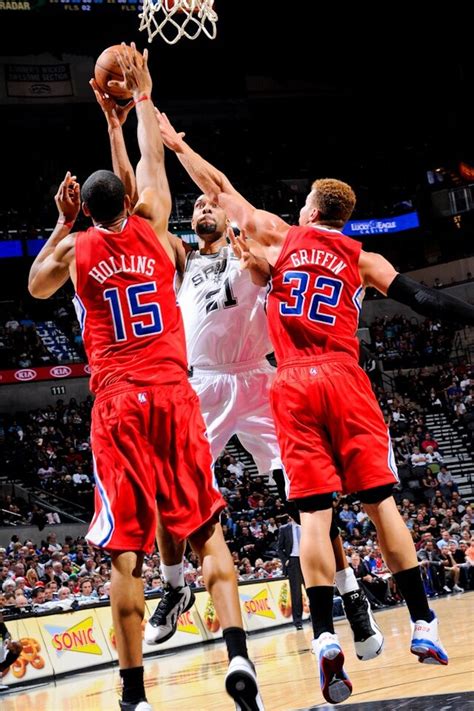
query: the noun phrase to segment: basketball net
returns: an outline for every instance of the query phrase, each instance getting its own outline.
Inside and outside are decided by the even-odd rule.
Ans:
[[[202,32],[211,39],[216,38],[216,23],[218,18],[216,13],[213,9],[214,0],[143,0],[143,11],[139,16],[141,20],[139,28],[140,31],[147,30],[149,43],[158,33],[169,44],[174,44],[184,37],[194,41]]]

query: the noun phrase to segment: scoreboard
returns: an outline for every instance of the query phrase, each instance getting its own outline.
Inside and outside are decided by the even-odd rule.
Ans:
[[[98,13],[110,11],[123,12],[141,12],[143,7],[143,0],[0,0],[0,14],[4,12],[23,12],[39,14],[78,13]]]

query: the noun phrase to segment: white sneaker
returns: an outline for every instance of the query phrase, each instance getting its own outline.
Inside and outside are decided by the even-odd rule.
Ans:
[[[121,711],[153,711],[152,706],[146,701],[141,701],[137,703],[134,703],[119,701]]]
[[[333,704],[339,703],[347,699],[352,694],[352,685],[343,668],[344,656],[336,634],[326,633],[321,634],[317,639],[312,640],[312,645],[313,651],[318,661],[322,694],[327,702]]]
[[[462,593],[464,592],[464,589],[459,586],[456,583],[453,587],[453,592]]]
[[[255,667],[251,661],[241,656],[236,656],[230,661],[225,680],[225,684],[227,692],[235,701],[236,711],[264,711],[264,707],[262,699],[259,692]]]
[[[446,593],[451,594],[452,590],[448,587],[450,586],[445,585],[444,587],[443,585],[443,589]]]
[[[356,654],[359,660],[366,661],[374,658],[382,652],[384,641],[383,635],[374,618],[370,604],[364,592],[360,588],[359,590],[344,594],[342,598],[346,616],[351,626]]]
[[[439,638],[438,625],[438,619],[433,612],[433,619],[429,623],[423,620],[419,620],[412,624],[412,638],[410,652],[418,657],[421,663],[448,665],[448,655]]]
[[[155,611],[147,622],[145,628],[144,639],[146,643],[151,645],[165,642],[173,636],[177,629],[177,624],[179,616],[190,609],[193,605],[195,601],[195,596],[190,587],[186,585],[182,587],[174,588],[167,584],[164,589],[163,595]]]

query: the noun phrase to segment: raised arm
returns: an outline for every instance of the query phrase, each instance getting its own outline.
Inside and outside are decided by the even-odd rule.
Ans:
[[[134,105],[133,99],[123,106],[117,104],[113,98],[103,92],[96,83],[95,79],[91,79],[89,82],[94,92],[97,101],[103,112],[107,122],[111,151],[113,170],[116,175],[121,179],[130,198],[132,206],[136,205],[138,198],[135,174],[128,155],[123,133],[123,126],[130,111]]]
[[[135,213],[149,220],[169,253],[171,249],[167,236],[169,216],[171,212],[172,203],[164,164],[164,148],[151,97],[152,82],[148,67],[148,50],[144,50],[142,62],[133,42],[130,47],[134,50],[130,58],[125,50],[117,55],[124,77],[124,82],[109,82],[110,87],[116,85],[132,92],[137,114],[138,124],[137,134],[141,156],[136,172],[138,198]]]
[[[229,219],[233,220],[256,241],[265,246],[280,245],[284,240],[290,226],[276,215],[257,209],[236,190],[226,176],[197,153],[184,141],[185,134],[176,131],[165,114],[156,109],[156,113],[164,143],[170,149],[174,151],[185,169],[193,180],[206,195],[217,201],[226,212]]]
[[[372,286],[385,295],[412,308],[415,312],[431,318],[435,317],[461,324],[474,325],[474,306],[457,298],[443,293],[439,290],[427,287],[407,276],[398,273],[390,262],[379,254],[362,251],[359,262],[359,269],[364,286]]]
[[[57,291],[67,281],[73,268],[75,238],[71,231],[80,209],[80,188],[74,177],[68,172],[59,187],[55,200],[59,214],[57,224],[50,237],[34,261],[30,270],[28,285],[29,292],[36,298],[44,299],[49,297]]]
[[[259,244],[247,239],[244,231],[237,237],[231,227],[229,228],[228,233],[235,256],[240,260],[240,267],[242,270],[247,269],[250,274],[251,280],[256,286],[265,287],[269,283],[271,276],[271,272],[269,263],[265,257],[258,254],[260,246]]]

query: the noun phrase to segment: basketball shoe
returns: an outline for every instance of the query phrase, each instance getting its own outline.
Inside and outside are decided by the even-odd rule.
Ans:
[[[120,707],[121,711],[153,711],[152,706],[145,700],[137,702],[126,702],[120,701]]]
[[[339,703],[347,699],[352,694],[352,684],[343,669],[344,656],[336,634],[325,632],[312,641],[312,647],[319,664],[321,689],[324,697],[327,702],[333,704]]]
[[[366,661],[374,658],[380,654],[383,648],[384,640],[383,634],[375,621],[370,604],[363,590],[359,590],[347,593],[342,596],[343,603],[347,618],[351,626],[356,654],[359,660]]]
[[[146,644],[160,644],[171,638],[175,634],[177,627],[177,623],[179,616],[190,609],[193,605],[196,597],[188,585],[180,587],[174,588],[166,584],[162,598],[155,611],[146,624],[144,636]]]
[[[433,618],[431,622],[427,622],[422,619],[412,623],[412,638],[410,650],[412,654],[416,655],[421,663],[447,665],[448,663],[448,655],[439,638],[438,625],[438,620],[433,611]]]
[[[235,701],[236,711],[264,711],[264,707],[262,699],[259,692],[255,668],[251,661],[241,656],[236,656],[230,661],[225,680],[225,684],[227,692]]]

